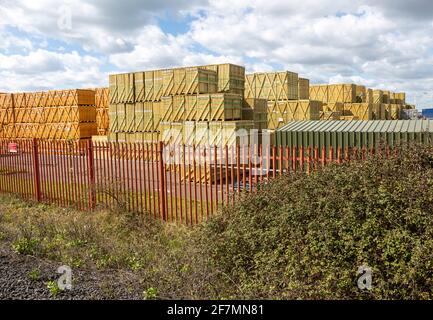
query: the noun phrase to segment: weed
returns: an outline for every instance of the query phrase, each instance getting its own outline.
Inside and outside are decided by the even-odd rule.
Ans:
[[[46,283],[46,286],[49,291],[51,296],[53,297],[57,297],[60,292],[62,291],[59,287],[57,282],[55,281],[50,281]]]
[[[156,300],[158,297],[158,292],[156,288],[150,287],[152,288],[149,288],[143,292],[143,296],[145,300]]]
[[[129,266],[132,269],[130,270],[136,271],[142,269],[144,266],[143,260],[139,258],[135,257],[137,256],[132,256],[127,258]]]
[[[35,282],[36,281],[40,280],[41,274],[40,270],[36,268],[37,269],[34,269],[28,273],[28,278],[33,281]]]
[[[34,254],[39,245],[39,241],[38,239],[20,238],[18,239],[12,243],[12,247],[15,252],[19,254],[26,255],[30,255]]]

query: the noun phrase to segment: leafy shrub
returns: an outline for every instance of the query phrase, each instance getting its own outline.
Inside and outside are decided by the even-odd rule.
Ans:
[[[39,280],[41,276],[41,273],[39,269],[35,268],[36,269],[32,269],[28,274],[28,278],[33,281],[34,281],[34,282]]]
[[[15,252],[19,254],[26,255],[30,255],[34,254],[39,245],[39,243],[38,239],[24,237],[18,239],[14,242],[12,243],[12,247]]]
[[[158,290],[156,288],[150,287],[152,288],[149,288],[143,292],[143,296],[144,300],[153,300],[157,299],[158,295]]]
[[[47,289],[49,290],[50,294],[52,297],[56,297],[62,290],[59,287],[57,282],[55,281],[48,281],[46,284]]]
[[[284,176],[262,187],[261,191],[245,197],[233,207],[228,207],[203,227],[199,239],[203,255],[208,256],[213,269],[218,270],[218,280],[214,280],[219,297],[238,298],[296,299],[433,299],[433,152],[430,147],[413,146],[389,160],[372,158],[365,161],[339,165],[332,165],[310,176],[301,173]],[[369,266],[372,270],[372,290],[361,291],[357,285],[359,266]]]

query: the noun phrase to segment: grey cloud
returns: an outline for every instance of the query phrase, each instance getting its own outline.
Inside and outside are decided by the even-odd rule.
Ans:
[[[186,11],[198,7],[206,6],[208,1],[192,0],[148,0],[144,1],[140,0],[125,0],[121,1],[115,0],[84,0],[83,2],[92,6],[98,13],[95,17],[90,17],[82,18],[78,15],[77,22],[90,26],[97,26],[113,32],[130,32],[139,29],[144,26],[155,22],[155,18],[167,14],[174,16],[178,15],[180,10]]]
[[[433,84],[433,24],[433,1],[421,0],[408,1],[400,0],[375,1],[371,0],[277,1],[262,0],[242,1],[243,7],[235,1],[225,0],[215,1],[183,0],[176,1],[164,0],[150,0],[146,1],[130,0],[121,1],[109,0],[82,0],[85,12],[74,12],[72,34],[61,33],[55,27],[57,17],[46,12],[27,12],[32,19],[30,26],[49,37],[53,37],[80,44],[84,48],[105,54],[108,60],[119,68],[143,69],[212,62],[217,59],[225,59],[229,56],[256,66],[273,66],[301,72],[315,83],[346,79],[383,87],[393,87],[403,90],[407,89],[410,97],[428,90],[426,83]],[[191,29],[180,37],[174,37],[145,26],[156,24],[159,17],[175,17],[182,12],[196,13]],[[7,1],[12,7],[20,1],[0,0],[0,9]],[[48,70],[62,67],[48,64],[40,68]],[[151,36],[158,31],[163,35]],[[69,83],[70,79],[63,79],[63,83]]]
[[[32,63],[27,61],[28,60],[18,58],[11,66],[12,67],[5,68],[5,66],[1,67],[0,65],[0,70],[8,70],[15,73],[19,74],[28,75],[36,75],[55,72],[60,72],[65,70],[65,65],[58,59],[51,59],[49,58]]]
[[[426,20],[433,21],[433,1],[429,0],[382,0],[378,1],[367,1],[370,5],[380,9],[384,12],[386,16],[397,18],[395,17],[403,18],[421,20]]]
[[[11,13],[10,21],[3,22],[25,31],[36,32],[43,36],[82,45],[87,49],[98,51],[107,54],[132,51],[134,47],[134,39],[138,37],[143,27],[157,23],[157,17],[168,17],[176,19],[184,11],[192,11],[207,5],[207,1],[193,0],[148,0],[144,1],[134,0],[125,0],[121,1],[111,0],[85,0],[73,2],[66,1],[60,2],[53,1],[52,6],[43,7],[36,5],[30,5],[23,0],[19,1],[3,0],[0,4],[0,13],[4,10]],[[63,30],[58,28],[58,22],[61,17],[59,10],[62,6],[71,7],[71,30]],[[17,19],[15,13],[22,13],[22,19]],[[122,43],[117,43],[118,38]],[[0,20],[0,29],[2,24]]]

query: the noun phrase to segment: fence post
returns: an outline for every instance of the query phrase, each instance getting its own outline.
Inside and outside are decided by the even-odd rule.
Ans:
[[[326,163],[326,150],[325,146],[323,146],[321,152],[321,163],[322,167],[324,167]]]
[[[314,170],[317,170],[319,167],[319,150],[317,146],[314,149],[314,161],[313,159]]]
[[[342,151],[341,147],[338,147],[337,150],[337,163],[340,164],[341,164],[342,160],[341,162],[342,153],[341,155]]]
[[[159,184],[159,194],[160,214],[161,216],[164,221],[167,221],[166,202],[165,197],[166,199],[166,177],[164,167],[164,161],[163,156],[164,144],[161,140],[158,145],[158,162],[160,175],[159,176],[160,179]]]
[[[272,153],[273,155],[272,159],[273,173],[273,178],[276,178],[277,162],[277,149],[275,145],[272,149]]]
[[[304,147],[302,146],[298,149],[300,149],[300,159],[299,157],[300,165],[300,171],[303,172],[305,168],[304,167],[304,158],[305,156],[304,151]]]
[[[32,144],[33,150],[33,168],[34,188],[34,193],[36,201],[40,202],[41,200],[41,193],[40,176],[39,159],[39,155],[37,139],[33,138]]]
[[[95,177],[94,158],[93,145],[91,140],[87,140],[87,159],[88,169],[89,199],[89,209],[92,210],[96,207],[96,198],[95,181]]]

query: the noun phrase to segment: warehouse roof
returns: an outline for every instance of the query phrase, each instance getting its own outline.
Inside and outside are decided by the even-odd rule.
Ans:
[[[327,132],[331,131],[340,132],[411,132],[415,133],[420,132],[433,132],[433,120],[370,120],[366,121],[362,120],[342,121],[336,120],[329,120],[327,121],[293,121],[276,131],[283,132],[291,131],[302,132]]]

